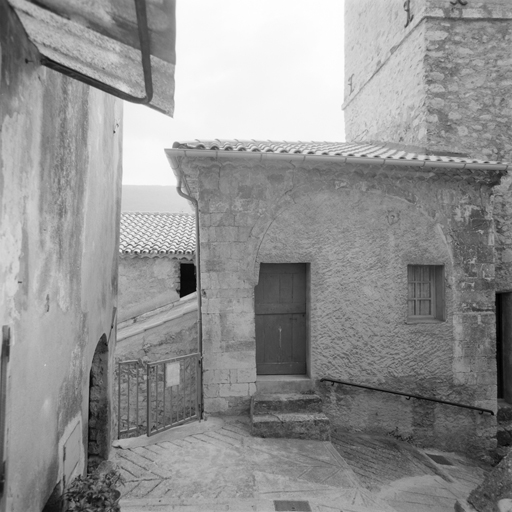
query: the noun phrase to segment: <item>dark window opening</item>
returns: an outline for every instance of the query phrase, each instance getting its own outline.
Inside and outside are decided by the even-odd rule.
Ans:
[[[181,263],[180,266],[180,298],[188,295],[196,291],[196,266],[192,263]]]

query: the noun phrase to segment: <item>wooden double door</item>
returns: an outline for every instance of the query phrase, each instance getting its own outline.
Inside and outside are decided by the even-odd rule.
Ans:
[[[306,264],[262,264],[260,266],[259,284],[255,287],[255,299],[256,351],[257,374],[306,374],[306,348],[307,344],[306,327]]]

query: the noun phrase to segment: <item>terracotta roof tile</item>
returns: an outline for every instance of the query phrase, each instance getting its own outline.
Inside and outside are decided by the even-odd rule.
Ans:
[[[272,141],[242,140],[217,140],[204,141],[196,140],[192,141],[174,142],[173,149],[201,149],[206,150],[272,153],[281,153],[311,155],[337,156],[399,160],[414,160],[445,163],[450,162],[456,163],[491,164],[498,164],[502,162],[477,160],[460,155],[437,155],[421,153],[421,148],[413,148],[396,144],[351,143],[347,142],[300,142]]]
[[[176,258],[192,259],[195,253],[196,242],[195,223],[195,218],[194,214],[176,213],[156,213],[134,212],[122,212],[121,217],[119,254],[123,256],[156,257],[170,256]]]

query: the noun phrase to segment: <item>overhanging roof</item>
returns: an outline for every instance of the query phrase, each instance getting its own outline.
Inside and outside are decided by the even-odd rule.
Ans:
[[[174,107],[175,34],[175,0],[96,0],[87,2],[77,0],[8,0],[18,16],[29,38],[41,54],[41,63],[60,72],[129,101],[146,104],[168,115],[173,115]]]
[[[470,169],[504,171],[509,169],[510,164],[502,162],[478,160],[459,156],[424,154],[397,147],[390,147],[383,144],[340,142],[300,142],[241,140],[216,140],[205,141],[197,140],[191,141],[175,142],[172,149],[165,150],[169,158],[178,156],[197,157],[213,156],[218,157],[229,157],[233,156],[248,157],[263,159],[281,157],[295,160],[300,159],[305,160],[320,159],[324,161],[329,161],[383,165],[406,165],[414,167],[446,167],[456,169]]]

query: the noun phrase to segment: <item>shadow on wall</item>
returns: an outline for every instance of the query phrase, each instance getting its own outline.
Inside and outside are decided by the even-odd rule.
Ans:
[[[105,334],[103,334],[98,343],[94,354],[90,372],[89,397],[88,442],[88,457],[87,468],[89,472],[93,471],[102,461],[108,459],[109,448],[108,441],[108,427],[109,423],[108,406],[108,342]]]

